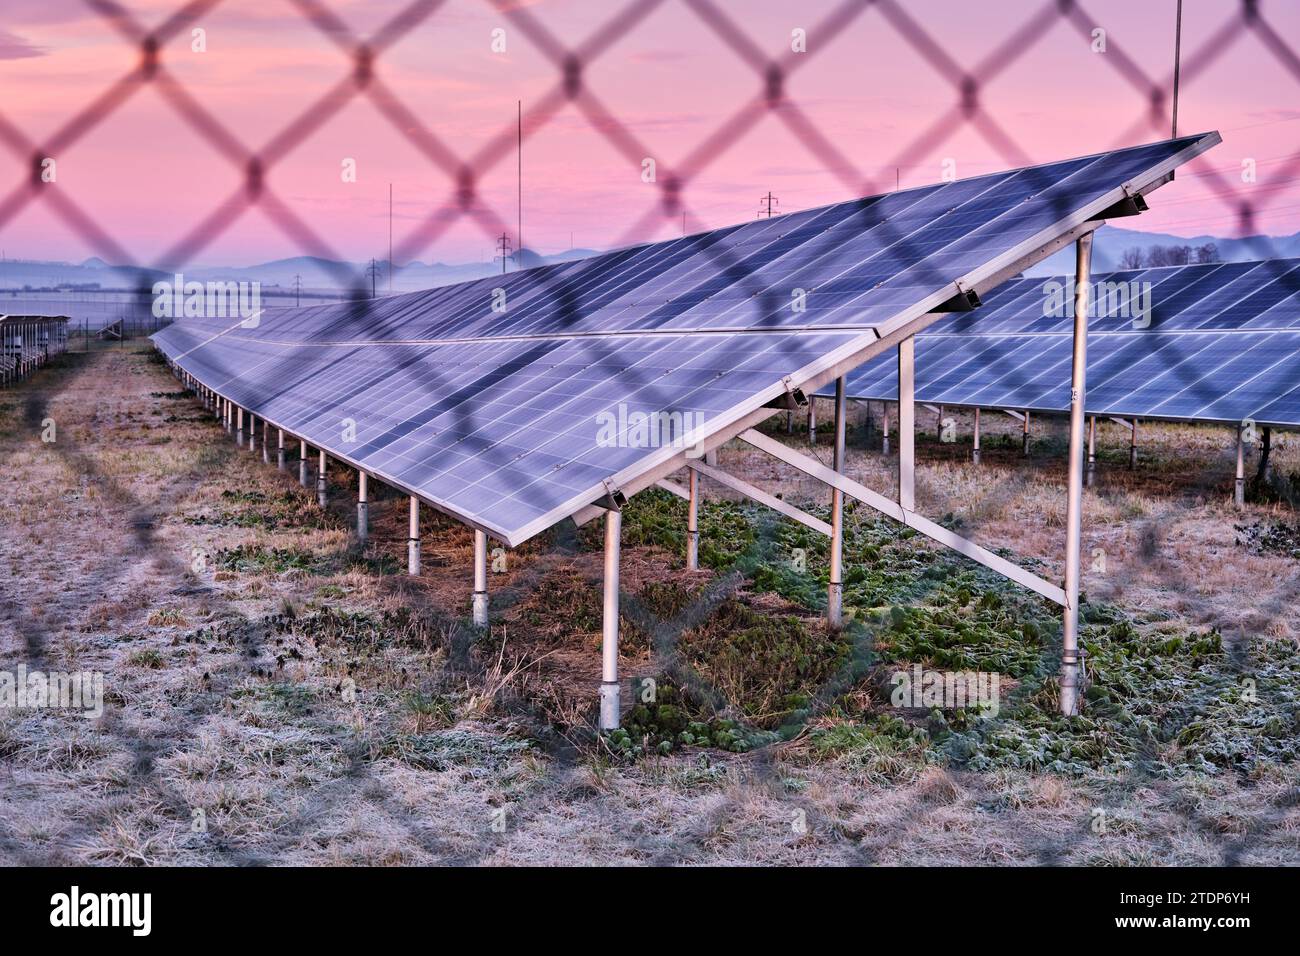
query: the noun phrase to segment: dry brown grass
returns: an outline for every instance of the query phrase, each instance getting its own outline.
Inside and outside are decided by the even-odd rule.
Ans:
[[[287,475],[241,451],[190,401],[148,397],[176,389],[162,369],[129,350],[112,350],[46,372],[0,399],[0,416],[16,426],[0,440],[0,485],[9,508],[0,542],[0,666],[102,669],[108,692],[106,712],[97,722],[61,712],[0,712],[0,862],[109,865],[279,863],[348,865],[481,864],[1090,864],[1295,863],[1300,857],[1296,769],[1275,767],[1253,779],[1195,778],[1165,781],[955,770],[889,749],[817,760],[803,739],[742,756],[702,750],[618,764],[587,744],[599,672],[598,557],[547,535],[510,555],[506,573],[492,575],[495,631],[470,646],[458,621],[468,612],[471,535],[463,527],[425,512],[424,573],[415,581],[348,564],[352,503],[341,484],[326,516]],[[1173,426],[1143,430],[1143,467],[1126,471],[1126,435],[1104,423],[1102,481],[1086,495],[1086,548],[1106,549],[1108,573],[1088,572],[1087,591],[1194,626],[1260,628],[1275,640],[1297,640],[1295,562],[1237,548],[1228,505],[1229,436],[1222,430]],[[1045,576],[1060,576],[1064,501],[1062,456],[1039,451],[1027,462],[993,439],[1020,426],[987,415],[984,466],[971,468],[961,447],[920,444],[919,503],[931,516],[957,512],[976,541],[1042,561]],[[317,641],[257,624],[278,614],[311,615],[326,607],[372,615],[412,608],[442,623],[358,643]],[[738,445],[722,451],[725,466],[790,499],[821,503],[825,493],[780,464]],[[239,544],[294,550],[325,562],[320,571],[214,572],[214,556]],[[380,494],[373,505],[370,559],[404,563],[405,500]],[[230,492],[263,494],[293,520],[267,528],[190,520],[230,509]],[[677,555],[633,547],[624,553],[624,590],[636,594],[648,581],[687,578]],[[849,455],[849,473],[886,494],[893,488],[892,461],[856,445]],[[629,639],[622,664],[627,676],[654,670],[649,646]],[[43,447],[23,418],[54,416],[60,442]],[[1300,471],[1300,444],[1290,440],[1278,451],[1278,466]],[[1276,510],[1252,506],[1252,520]]]

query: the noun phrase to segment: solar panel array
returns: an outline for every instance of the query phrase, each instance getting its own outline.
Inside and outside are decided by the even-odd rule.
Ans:
[[[687,445],[718,431],[931,311],[955,293],[957,279],[971,284],[1036,251],[1123,198],[1122,187],[1144,189],[1160,183],[1168,171],[1219,141],[1215,133],[863,199],[556,265],[380,300],[264,313],[254,328],[228,319],[184,319],[153,336],[161,351],[205,384],[257,415],[515,546],[637,474],[667,461]],[[686,434],[666,447],[637,428],[637,415],[679,415]]]
[[[1280,259],[1251,262],[1203,264],[1118,272],[1096,278],[1090,310],[1086,410],[1093,415],[1235,423],[1250,419],[1261,425],[1300,427],[1300,259]],[[1069,406],[1072,347],[1072,294],[1068,277],[1016,279],[997,288],[976,312],[946,317],[917,336],[915,398],[922,403],[1064,412]],[[897,365],[891,356],[880,356],[848,375],[847,395],[859,399],[897,400]],[[1063,301],[1071,305],[1067,315],[1056,307]]]

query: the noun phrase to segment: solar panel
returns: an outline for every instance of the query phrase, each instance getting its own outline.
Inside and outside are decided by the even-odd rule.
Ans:
[[[1214,133],[864,199],[564,263],[377,301],[266,312],[253,329],[227,319],[178,321],[153,337],[163,353],[214,390],[285,430],[514,545],[682,453],[682,445],[721,433],[798,386],[813,387],[890,336],[909,333],[955,295],[996,284],[1019,263],[1045,255],[1126,195],[1163,184],[1170,170],[1218,142]],[[656,442],[645,416],[671,440]],[[672,418],[688,425],[672,443]]]
[[[1250,419],[1261,425],[1300,427],[1300,258],[1237,263],[1201,264],[1113,273],[1096,278],[1095,296],[1107,285],[1150,284],[1149,326],[1131,308],[1090,318],[1086,409],[1089,414],[1235,423]],[[915,399],[922,403],[1064,412],[1069,406],[1073,318],[1065,314],[1042,315],[1053,285],[1065,285],[1068,277],[1014,279],[995,290],[975,312],[944,318],[917,336]],[[852,398],[893,401],[899,394],[894,356],[884,354],[849,374],[846,393]]]

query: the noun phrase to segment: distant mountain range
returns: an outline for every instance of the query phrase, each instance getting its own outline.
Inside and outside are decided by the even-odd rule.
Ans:
[[[1300,233],[1285,237],[1255,236],[1239,239],[1231,239],[1208,235],[1186,238],[1165,234],[1132,230],[1107,225],[1095,233],[1093,252],[1093,271],[1098,273],[1118,270],[1120,258],[1126,250],[1136,247],[1146,252],[1151,246],[1189,246],[1193,248],[1209,243],[1215,245],[1220,260],[1227,262],[1247,261],[1265,258],[1283,258],[1300,257]],[[1027,276],[1047,276],[1073,273],[1075,266],[1073,245],[1059,251],[1026,271]]]
[[[130,289],[172,278],[172,273],[154,269],[113,266],[95,256],[78,264],[52,261],[0,260],[0,289],[71,287],[75,288]],[[279,288],[287,292],[293,290],[297,276],[304,291],[341,291],[347,288],[348,277],[355,277],[369,283],[369,263],[353,263],[304,256],[278,260],[242,267],[196,268],[183,270],[186,279],[200,281],[237,281],[260,282],[264,293]],[[392,285],[395,292],[416,291],[501,273],[500,263],[426,263],[415,261],[394,269]],[[596,254],[594,250],[576,249],[552,256],[542,256],[526,248],[520,253],[523,267],[570,261]],[[387,260],[379,260],[374,284],[378,292],[387,292],[389,280]],[[512,262],[506,265],[512,272],[517,266]]]
[[[1255,236],[1239,240],[1207,235],[1190,238],[1107,226],[1095,234],[1093,268],[1096,273],[1114,271],[1124,251],[1136,247],[1145,251],[1154,246],[1198,246],[1213,243],[1222,261],[1244,261],[1269,257],[1300,257],[1300,233],[1282,237]],[[172,277],[158,270],[113,266],[96,257],[79,263],[0,260],[0,289],[71,287],[75,288],[130,289]],[[296,276],[300,276],[303,291],[343,291],[343,276],[368,277],[367,264],[342,262],[307,256],[277,260],[244,267],[185,269],[185,278],[201,281],[255,281],[261,283],[263,293],[293,290]],[[415,291],[500,274],[500,263],[425,263],[417,261],[398,267],[393,274],[393,291]],[[1026,271],[1026,276],[1068,275],[1074,268],[1074,249],[1064,248]],[[521,261],[524,267],[570,261],[598,254],[598,250],[578,249],[546,257],[524,248]],[[388,262],[380,260],[374,286],[382,293],[388,290]]]

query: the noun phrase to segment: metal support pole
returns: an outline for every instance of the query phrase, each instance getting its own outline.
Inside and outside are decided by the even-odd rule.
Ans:
[[[237,407],[236,414],[236,446],[242,448],[244,436],[244,411],[241,407]]]
[[[787,413],[787,434],[793,434],[794,428],[794,411],[790,409]]]
[[[899,392],[899,505],[910,512],[915,509],[914,486],[914,384],[915,380],[914,357],[915,348],[913,336],[900,341],[898,348]]]
[[[890,454],[890,419],[889,415],[888,404],[882,401],[882,453],[886,455]]]
[[[476,529],[474,533],[474,586],[472,608],[473,622],[476,627],[487,627],[489,622],[489,608],[487,586],[487,536],[485,532]]]
[[[1271,479],[1272,471],[1271,453],[1272,449],[1272,432],[1271,427],[1264,427],[1262,430],[1260,456],[1258,470],[1258,476],[1261,482],[1267,482]]]
[[[269,425],[264,418],[262,421],[262,459],[264,464],[269,464]]]
[[[1239,509],[1244,508],[1245,470],[1245,453],[1244,428],[1240,424],[1237,428],[1236,449],[1236,467],[1234,501],[1235,507]]]
[[[308,456],[307,444],[305,440],[300,440],[299,480],[301,486],[305,488],[308,487],[307,467],[307,454]]]
[[[686,566],[688,570],[698,570],[698,544],[699,540],[698,521],[698,502],[699,498],[698,483],[698,473],[693,469],[688,469],[688,486],[689,490],[688,513],[687,545]]]
[[[420,547],[419,524],[419,501],[415,496],[411,496],[409,500],[408,568],[408,574],[414,576],[420,574]]]
[[[366,472],[358,471],[359,483],[357,513],[357,533],[358,541],[364,544],[368,537],[368,476]]]
[[[939,405],[936,420],[936,436],[937,440],[942,441],[943,435],[943,419],[945,410],[943,405]]]
[[[1030,454],[1030,413],[1027,409],[1024,411],[1023,426],[1022,451],[1022,457],[1028,458]]]
[[[1065,575],[1066,605],[1064,611],[1063,642],[1060,682],[1060,707],[1062,715],[1071,716],[1078,714],[1079,670],[1078,628],[1079,622],[1079,597],[1081,573],[1083,468],[1088,299],[1093,233],[1085,233],[1076,242],[1076,281],[1070,422]]]
[[[319,468],[317,478],[317,492],[318,504],[321,508],[325,508],[327,504],[327,454],[322,448],[319,452]]]
[[[830,567],[829,574],[827,620],[829,627],[837,629],[842,626],[843,566],[843,492],[838,488],[832,488],[831,517]],[[845,378],[836,378],[835,391],[833,468],[838,473],[843,473],[844,468],[846,433]]]
[[[980,415],[980,410],[978,407],[974,409],[973,428],[973,440],[972,461],[976,464],[980,464],[980,426],[981,422]]]
[[[1096,428],[1096,416],[1089,416],[1088,423],[1088,447],[1087,462],[1086,483],[1089,488],[1093,485],[1095,478],[1095,465],[1096,459],[1095,450]]]
[[[599,730],[617,729],[620,722],[620,690],[618,674],[619,610],[619,573],[621,534],[621,511],[609,510],[605,516],[605,541],[603,597],[602,659],[602,682],[600,692]]]
[[[1137,462],[1137,441],[1138,421],[1135,417],[1131,423],[1131,432],[1129,464],[1130,470],[1135,470]]]
[[[249,443],[248,448],[250,452],[256,452],[256,425],[257,421],[255,416],[250,411],[249,418]]]
[[[816,439],[816,399],[809,395],[808,404],[808,439],[810,446],[815,445]]]

